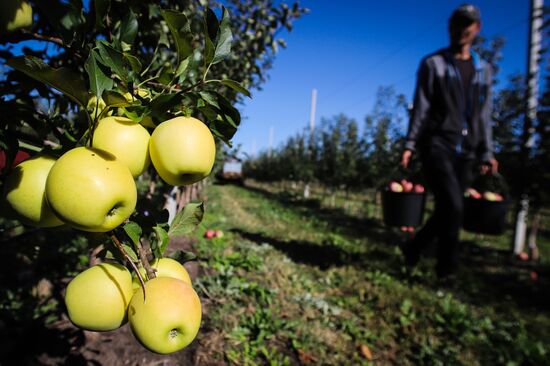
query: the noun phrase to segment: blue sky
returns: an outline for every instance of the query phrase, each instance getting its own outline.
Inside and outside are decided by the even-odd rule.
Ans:
[[[242,145],[241,151],[251,154],[268,148],[270,127],[274,127],[273,143],[274,147],[308,125],[312,88],[318,89],[316,124],[324,117],[330,117],[342,112],[354,118],[361,124],[371,109],[377,89],[382,85],[393,85],[410,100],[414,90],[415,75],[420,59],[425,55],[448,44],[447,20],[453,10],[465,1],[399,1],[395,0],[375,1],[348,1],[302,0],[301,4],[310,9],[310,13],[297,21],[292,32],[281,34],[289,46],[278,54],[262,91],[253,91],[253,98],[240,107],[244,120],[233,141]],[[499,34],[506,38],[499,77],[501,86],[505,85],[509,74],[525,72],[527,55],[529,1],[493,1],[475,1],[482,14],[482,35],[489,38]]]

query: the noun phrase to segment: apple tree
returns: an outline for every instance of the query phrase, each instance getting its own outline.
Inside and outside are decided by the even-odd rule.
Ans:
[[[40,1],[11,0],[2,2],[0,10],[0,119],[1,179],[3,192],[1,225],[11,227],[3,233],[12,242],[32,235],[31,226],[76,237],[83,235],[94,256],[106,261],[78,274],[69,285],[65,299],[70,319],[81,328],[100,331],[114,329],[125,322],[128,306],[132,307],[129,317],[134,333],[143,345],[157,353],[169,353],[185,347],[196,335],[200,321],[200,301],[186,279],[183,267],[164,257],[171,238],[190,234],[201,221],[205,206],[200,202],[189,203],[168,220],[163,200],[177,187],[198,183],[210,173],[215,159],[217,141],[229,145],[241,122],[236,103],[250,96],[249,88],[259,88],[278,48],[285,44],[276,34],[283,28],[291,29],[293,21],[307,11],[296,3],[290,8],[284,3],[276,6],[265,0],[229,1],[222,6],[212,2],[169,1]],[[159,301],[159,292],[169,292],[174,304],[186,307],[168,330],[168,336],[175,341],[173,349],[158,345],[147,331],[151,313],[162,314],[169,301]],[[182,262],[191,256],[180,252],[173,256]],[[109,305],[99,304],[97,299],[105,299]],[[181,325],[186,332],[173,331]],[[178,278],[167,282],[163,277]]]

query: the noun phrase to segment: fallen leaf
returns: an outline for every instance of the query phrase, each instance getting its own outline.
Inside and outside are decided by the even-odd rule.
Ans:
[[[316,358],[312,355],[300,349],[297,350],[299,359],[301,364],[307,364],[314,363],[316,362]]]
[[[373,358],[372,353],[370,349],[367,345],[363,344],[361,344],[360,347],[361,354],[368,360],[371,361]]]

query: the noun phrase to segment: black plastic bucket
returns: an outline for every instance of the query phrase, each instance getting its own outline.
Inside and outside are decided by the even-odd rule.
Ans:
[[[464,198],[464,209],[463,228],[468,231],[483,234],[498,235],[504,232],[507,222],[506,222],[509,204],[508,200],[500,201],[490,201],[482,199]]]
[[[382,190],[382,196],[383,216],[385,225],[390,226],[411,226],[416,227],[422,225],[426,196],[424,193],[406,192],[394,192],[387,190]]]

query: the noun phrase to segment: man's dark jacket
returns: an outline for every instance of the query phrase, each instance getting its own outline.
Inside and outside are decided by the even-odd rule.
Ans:
[[[442,49],[424,58],[419,67],[413,108],[406,140],[405,148],[413,151],[427,147],[436,139],[470,158],[478,157],[481,161],[486,162],[493,157],[492,124],[491,116],[492,110],[492,70],[490,65],[479,58],[477,54],[472,51],[472,55],[475,71],[469,90],[463,93],[461,76],[453,61],[453,57],[449,49]]]

